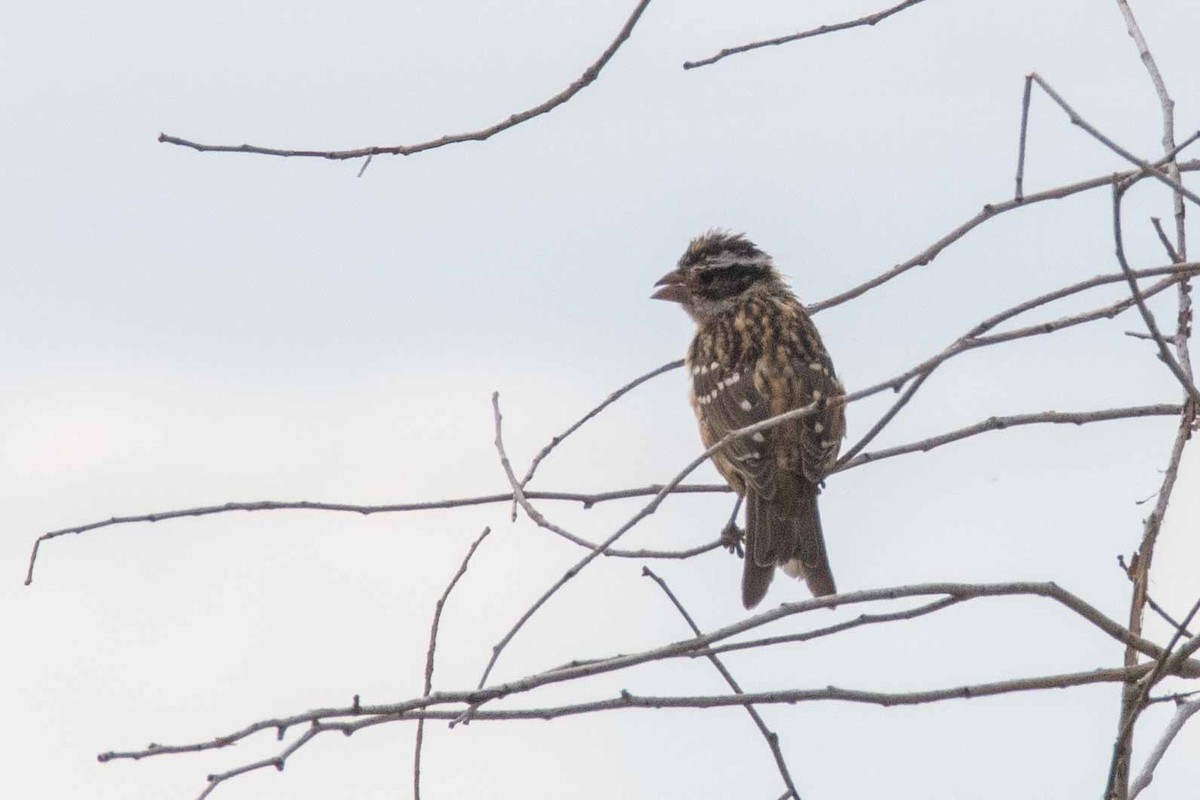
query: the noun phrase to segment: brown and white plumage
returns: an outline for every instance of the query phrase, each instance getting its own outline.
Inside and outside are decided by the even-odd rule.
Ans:
[[[790,575],[803,578],[815,596],[836,593],[824,542],[817,504],[821,481],[835,460],[844,433],[844,392],[818,333],[805,310],[776,271],[769,257],[744,237],[712,231],[692,241],[675,270],[659,281],[654,297],[681,303],[698,327],[685,361],[691,384],[691,398],[705,446],[709,448],[729,432],[817,401],[817,412],[734,441],[712,456],[713,463],[732,488],[746,499],[746,549],[741,598],[748,609],[763,599],[778,564]]]

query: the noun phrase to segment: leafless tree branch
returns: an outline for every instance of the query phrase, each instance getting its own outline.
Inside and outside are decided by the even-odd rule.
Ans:
[[[1160,165],[1145,161],[1119,145],[1086,120],[1055,90],[1038,73],[1030,73],[1030,77],[1067,115],[1071,123],[1081,128],[1112,151],[1131,163],[1139,166],[1144,173],[1162,182],[1193,202],[1200,205],[1200,197],[1184,187],[1179,181],[1160,169]],[[1200,137],[1200,130],[1187,139],[1188,144]],[[1174,158],[1174,151],[1167,158]]]
[[[35,540],[28,563],[25,584],[32,584],[34,568],[42,542],[65,536],[80,534],[117,525],[158,522],[173,519],[237,512],[278,511],[294,510],[343,512],[364,515],[449,509],[511,502],[514,495],[507,493],[399,504],[365,505],[312,501],[263,501],[235,502],[112,518],[50,531],[41,535]],[[524,493],[528,499],[576,502],[588,508],[601,503],[657,495],[663,488],[660,484],[643,487],[592,493],[537,491]],[[721,543],[715,540],[697,548],[671,551],[606,549],[605,555],[628,558],[689,558],[717,548]],[[731,493],[731,489],[726,484],[680,484],[670,491],[675,494],[704,493]],[[585,540],[579,540],[581,545],[591,549],[595,546]]]
[[[1095,422],[1153,416],[1176,416],[1183,410],[1181,405],[1159,404],[1109,409],[1087,412],[1057,412],[1053,411],[1005,416],[993,416],[978,423],[911,443],[861,454],[834,470],[842,471],[883,459],[914,452],[925,452],[941,446],[986,432],[1033,424],[1072,424],[1077,426]]]
[[[1015,209],[1051,200],[1062,199],[1084,192],[1112,185],[1114,179],[1132,183],[1141,180],[1148,174],[1147,170],[1134,170],[1126,172],[1105,175],[1023,196],[1020,200],[1009,200],[985,204],[979,212],[962,224],[945,234],[936,241],[911,258],[858,285],[808,307],[812,314],[850,301],[916,267],[927,265],[949,246],[963,238],[974,229],[989,220]],[[1200,160],[1191,160],[1180,164],[1180,170],[1189,172],[1200,170]],[[1195,136],[1179,146],[1180,150],[1195,141]],[[1166,160],[1161,160],[1152,166],[1157,167],[1165,164]]]
[[[479,682],[480,688],[484,685],[503,649],[523,626],[549,598],[598,556],[643,519],[655,512],[667,495],[693,471],[707,460],[711,455],[737,439],[768,429],[791,419],[798,419],[816,412],[818,403],[814,402],[805,406],[768,419],[730,432],[692,461],[670,481],[662,489],[651,501],[588,554],[568,570],[527,609],[495,646]],[[502,449],[501,416],[499,408],[498,393],[493,393],[493,402],[497,449],[501,454],[502,464],[506,461]],[[511,467],[505,466],[506,473],[512,476]],[[514,483],[515,477],[509,477]]]
[[[435,605],[435,610],[431,621],[429,642],[426,658],[423,692],[423,696],[429,696],[432,690],[432,681],[434,669],[434,658],[442,613],[447,599],[465,573],[472,557],[482,542],[491,532],[490,527],[485,527],[481,534],[475,539],[465,554],[458,568]],[[421,759],[424,735],[424,719],[418,720],[414,749],[413,784],[414,800],[420,800]]]
[[[899,4],[879,12],[856,19],[844,22],[824,25],[805,31],[772,39],[758,41],[725,49],[710,57],[695,61],[686,61],[682,67],[687,70],[710,65],[730,56],[761,48],[779,45],[862,26],[872,26],[908,8],[919,4],[924,0],[905,0]]]
[[[201,143],[163,133],[158,136],[158,142],[181,146],[204,152],[246,153],[269,156],[322,158],[332,160],[346,160],[360,158],[370,158],[377,155],[409,155],[449,145],[472,141],[483,141],[493,136],[551,111],[567,102],[596,80],[602,70],[630,36],[650,1],[640,0],[616,36],[597,60],[585,69],[581,76],[562,91],[537,106],[515,114],[486,128],[475,131],[446,135],[433,140],[410,145],[370,146],[346,150],[313,150],[285,149],[244,144],[238,145],[217,145]]]
[[[583,425],[592,419],[609,406],[634,389],[655,377],[683,366],[683,358],[660,366],[639,376],[610,394],[598,405],[594,407],[560,434],[554,437],[533,458],[525,475],[519,483],[522,490],[529,484],[542,461],[560,444]],[[514,493],[512,517],[515,521],[517,503]]]
[[[1200,710],[1200,700],[1192,700],[1179,705],[1174,716],[1148,756],[1142,769],[1130,785],[1129,794],[1130,798],[1136,798],[1152,781],[1155,770],[1176,737],[1190,718]]]
[[[795,800],[801,800],[790,773],[780,747],[778,735],[769,729],[754,705],[746,705],[745,709],[766,741],[787,789],[784,797],[791,797]],[[691,616],[663,579],[647,567],[643,567],[643,575],[651,578],[667,596],[696,636],[702,636],[703,632],[696,624]],[[735,694],[743,695],[743,690],[717,655],[710,649],[704,655],[713,665]]]
[[[1146,326],[1147,330],[1158,346],[1160,360],[1164,363],[1179,382],[1193,404],[1200,403],[1200,391],[1172,354],[1158,327],[1133,274],[1125,254],[1122,230],[1121,207],[1124,191],[1118,184],[1113,184],[1112,221],[1116,256],[1130,288],[1131,294]]]
[[[1038,597],[1049,600],[1080,617],[1110,638],[1155,659],[1163,659],[1163,672],[1184,677],[1200,677],[1200,662],[1189,657],[1200,645],[1200,637],[1171,655],[1166,649],[1134,634],[1079,597],[1053,583],[1020,582],[991,584],[934,583],[856,591],[784,604],[695,637],[634,653],[614,656],[534,674],[508,682],[466,691],[434,691],[430,695],[385,705],[359,705],[316,709],[291,716],[254,722],[238,730],[206,741],[183,745],[152,744],[141,750],[101,753],[101,762],[222,749],[262,731],[282,731],[336,717],[354,717],[385,714],[400,715],[440,705],[473,705],[525,693],[543,686],[619,671],[666,658],[700,656],[720,642],[786,618],[822,609],[907,598],[938,597],[938,610],[956,604],[939,601],[951,597],[956,603],[985,598],[1014,597]],[[899,612],[906,619],[927,612],[919,607]],[[1153,665],[1147,662],[1139,676],[1147,675]],[[947,698],[960,696],[959,690],[948,690]],[[437,718],[457,719],[459,712]],[[777,641],[804,641],[790,638]]]

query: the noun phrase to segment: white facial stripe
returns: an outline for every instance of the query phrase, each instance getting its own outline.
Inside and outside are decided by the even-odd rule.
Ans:
[[[705,270],[724,268],[739,264],[762,267],[768,267],[772,265],[772,260],[770,256],[764,253],[751,256],[730,252],[722,253],[703,263],[700,268]]]

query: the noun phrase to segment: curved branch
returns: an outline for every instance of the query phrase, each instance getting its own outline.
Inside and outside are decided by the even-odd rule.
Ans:
[[[162,133],[158,137],[159,142],[186,147],[202,152],[220,152],[243,153],[284,157],[304,157],[343,160],[372,157],[378,155],[409,155],[449,145],[472,141],[483,141],[497,134],[551,111],[567,102],[596,79],[602,70],[628,38],[651,0],[640,0],[616,37],[598,59],[585,69],[581,76],[562,91],[537,106],[512,115],[500,122],[477,131],[446,135],[436,139],[412,145],[371,146],[347,150],[292,150],[246,144],[236,145],[219,145],[205,144]]]

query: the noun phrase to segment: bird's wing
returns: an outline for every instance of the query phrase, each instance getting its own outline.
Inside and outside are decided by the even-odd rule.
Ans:
[[[710,447],[730,432],[764,420],[770,416],[769,406],[754,384],[752,367],[740,365],[727,370],[711,359],[691,365],[692,397],[705,446]],[[713,459],[721,473],[734,472],[747,484],[767,494],[771,494],[769,472],[770,461],[769,430],[736,439],[714,455]]]

